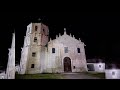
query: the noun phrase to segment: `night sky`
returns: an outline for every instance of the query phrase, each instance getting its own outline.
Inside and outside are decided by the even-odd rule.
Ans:
[[[11,20],[9,16],[9,14],[5,13],[1,13],[0,16],[1,16],[0,19],[0,33],[1,31],[0,38],[0,68],[1,70],[5,69],[7,65],[8,57],[9,50],[7,49],[11,48],[12,38],[12,34],[14,31],[14,30]]]
[[[119,33],[120,27],[120,13],[116,12],[110,12],[106,13],[102,12],[93,13],[87,12],[2,12],[1,17],[1,25],[2,29],[1,30],[1,34],[0,38],[2,43],[1,47],[1,51],[0,62],[5,63],[6,60],[7,62],[8,51],[8,47],[10,47],[11,46],[12,34],[14,31],[15,28],[16,36],[16,61],[18,61],[20,60],[21,48],[23,45],[24,41],[24,37],[26,33],[27,27],[28,24],[32,22],[37,22],[39,17],[40,18],[41,18],[43,23],[49,26],[50,33],[50,37],[53,39],[56,38],[54,37],[60,33],[63,34],[64,30],[64,27],[67,28],[67,33],[70,34],[75,35],[76,39],[81,38],[81,39],[86,45],[85,50],[86,48],[86,53],[87,59],[94,58],[103,58],[107,61],[105,62],[120,62],[120,31]]]

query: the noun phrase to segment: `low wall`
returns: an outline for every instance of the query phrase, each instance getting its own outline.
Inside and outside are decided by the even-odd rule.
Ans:
[[[120,79],[120,69],[106,69],[105,71],[105,75],[106,79]]]
[[[90,71],[99,72],[105,72],[105,63],[87,63],[87,65],[92,65],[94,67],[90,67],[94,69]]]

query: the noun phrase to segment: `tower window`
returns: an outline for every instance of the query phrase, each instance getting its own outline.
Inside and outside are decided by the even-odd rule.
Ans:
[[[39,26],[35,26],[35,31],[37,31],[38,27]]]
[[[43,32],[45,32],[45,29],[43,29]]]
[[[34,40],[34,42],[37,42],[37,37],[35,37]]]
[[[52,48],[52,53],[55,53],[55,48]]]
[[[31,68],[34,68],[36,66],[33,64],[32,63]]]
[[[36,53],[34,51],[32,54],[32,57],[35,57],[36,55]]]
[[[68,53],[68,47],[65,47],[64,51],[65,49],[65,53]]]
[[[80,53],[80,48],[77,48],[78,53]]]

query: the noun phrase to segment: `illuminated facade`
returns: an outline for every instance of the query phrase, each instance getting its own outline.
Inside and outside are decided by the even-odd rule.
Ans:
[[[21,56],[20,65],[20,69],[19,69],[20,74],[28,74],[45,73],[55,73],[72,72],[80,72],[87,71],[87,67],[84,44],[80,39],[78,40],[74,38],[76,37],[67,34],[66,31],[66,29],[64,29],[64,35],[62,35],[56,36],[56,39],[52,40],[50,39],[49,41],[49,30],[48,26],[45,25],[41,23],[30,23],[32,24],[28,25],[26,35],[24,41],[24,45],[22,49]]]

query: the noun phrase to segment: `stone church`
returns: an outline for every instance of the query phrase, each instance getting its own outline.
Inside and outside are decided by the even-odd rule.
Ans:
[[[75,39],[74,34],[72,37],[71,33],[69,36],[67,33],[65,27],[64,30],[64,34],[62,35],[58,34],[60,35],[56,36],[56,39],[52,40],[50,39],[49,41],[49,30],[48,26],[47,26],[42,23],[32,23],[28,25],[27,28],[26,36],[24,38],[24,44],[21,53],[21,58],[20,63],[19,74],[29,74],[46,73],[59,73],[76,72],[82,72],[87,71],[87,65],[86,61],[85,48],[84,49],[85,44],[79,39],[80,40]]]

